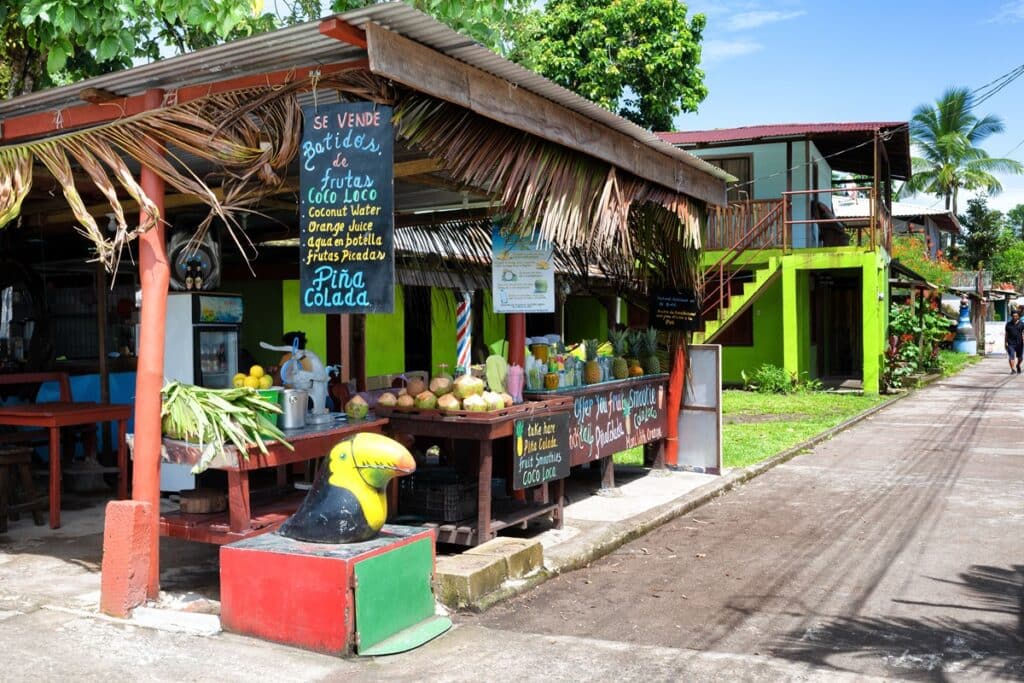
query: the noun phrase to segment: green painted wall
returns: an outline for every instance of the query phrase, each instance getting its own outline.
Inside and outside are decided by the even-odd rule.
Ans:
[[[260,340],[275,344],[280,344],[281,335],[286,331],[283,327],[282,290],[280,281],[268,280],[249,279],[240,281],[223,282],[223,291],[240,294],[244,300],[243,322],[241,332],[240,347],[251,353],[258,363],[266,367],[277,365],[281,355],[279,352],[261,349],[259,345]],[[249,368],[240,368],[240,371],[247,372]]]
[[[607,310],[602,302],[595,298],[589,297],[571,297],[566,300],[565,307],[565,327],[564,340],[567,344],[586,339],[593,339],[606,340],[608,332]]]
[[[281,328],[270,341],[279,345],[281,335],[290,331],[305,331],[307,342],[307,348],[318,355],[322,360],[326,360],[326,319],[324,315],[318,314],[301,314],[300,309],[300,282],[296,280],[286,280],[281,283],[281,307],[282,315]]]
[[[780,280],[775,280],[752,305],[754,346],[724,346],[722,352],[722,362],[723,382],[733,384],[742,382],[741,371],[746,371],[748,375],[755,369],[766,363],[782,366],[783,362],[782,309],[782,288]]]
[[[877,393],[884,362],[885,337],[888,324],[888,305],[889,295],[887,271],[888,255],[882,250],[871,252],[850,247],[825,249],[802,249],[788,255],[775,251],[770,254],[782,258],[780,279],[771,285],[753,304],[754,326],[754,347],[723,347],[723,381],[727,383],[741,383],[741,370],[749,372],[764,363],[779,365],[791,372],[805,372],[811,377],[817,377],[816,348],[810,344],[810,314],[809,277],[812,271],[855,268],[861,270],[862,282],[863,352],[863,384],[866,393]]]
[[[449,374],[454,374],[456,357],[456,328],[455,301],[454,292],[449,289],[432,288],[431,293],[432,347],[431,360],[432,358],[431,377],[438,372],[440,363],[447,363]]]
[[[366,373],[368,377],[379,375],[403,373],[405,369],[404,291],[401,285],[396,285],[394,314],[371,314],[366,316]]]

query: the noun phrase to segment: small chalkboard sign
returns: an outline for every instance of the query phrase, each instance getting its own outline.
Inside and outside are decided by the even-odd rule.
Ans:
[[[663,290],[655,292],[651,297],[650,308],[650,315],[651,325],[658,330],[667,331],[694,331],[700,329],[699,303],[695,291],[691,289],[685,290]]]
[[[303,131],[300,161],[300,305],[302,313],[389,313],[393,312],[395,275],[394,254],[393,131],[391,107],[366,102],[325,104],[303,108]]]
[[[513,488],[517,490],[539,485],[543,483],[568,477],[570,473],[569,440],[569,413],[557,413],[515,420],[514,429],[514,447]]]

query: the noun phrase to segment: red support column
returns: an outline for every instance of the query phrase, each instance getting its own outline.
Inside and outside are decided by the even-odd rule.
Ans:
[[[510,365],[517,364],[525,369],[526,324],[525,318],[525,314],[521,313],[506,315],[506,332],[508,337],[509,347],[508,361]]]
[[[148,598],[157,598],[159,590],[159,521],[160,499],[159,473],[161,444],[161,392],[164,376],[165,330],[170,268],[167,258],[164,223],[164,180],[154,172],[143,165],[140,175],[140,183],[143,191],[152,201],[158,212],[156,225],[139,237],[139,268],[142,297],[139,354],[137,360],[133,486],[133,500],[150,503],[152,513],[149,518],[149,575],[146,583]],[[163,91],[154,89],[145,93],[146,110],[159,108],[163,100]],[[151,217],[141,216],[142,222]]]
[[[668,416],[667,435],[665,447],[665,463],[667,467],[673,468],[678,466],[678,422],[684,398],[686,365],[686,359],[685,346],[680,343],[676,345],[670,376],[668,391]]]

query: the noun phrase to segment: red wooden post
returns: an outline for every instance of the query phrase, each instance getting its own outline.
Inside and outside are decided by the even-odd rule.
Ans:
[[[506,332],[508,337],[509,347],[508,361],[510,365],[515,364],[525,368],[526,327],[525,314],[521,313],[507,314],[506,319]]]
[[[170,272],[166,249],[164,222],[164,180],[153,171],[143,166],[140,175],[140,183],[143,191],[152,201],[158,213],[155,226],[139,237],[139,268],[142,296],[140,342],[137,363],[133,484],[133,500],[150,503],[152,514],[149,518],[149,575],[146,583],[148,597],[156,599],[159,592],[159,524],[160,496],[159,475],[161,444],[161,392],[164,376],[164,348],[167,298]],[[163,90],[153,89],[145,93],[146,110],[159,108],[163,100]],[[154,217],[140,216],[141,222]]]
[[[678,422],[684,397],[686,364],[685,346],[680,342],[676,347],[670,375],[668,391],[668,417],[667,434],[664,457],[666,466],[671,468],[678,466]]]

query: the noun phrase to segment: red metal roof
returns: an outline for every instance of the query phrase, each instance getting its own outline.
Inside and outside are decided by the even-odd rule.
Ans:
[[[662,132],[656,134],[670,144],[706,144],[766,138],[789,137],[799,137],[835,133],[847,133],[870,132],[881,129],[889,129],[905,126],[906,122],[891,122],[814,123],[794,124],[775,124],[716,129],[700,131]]]

